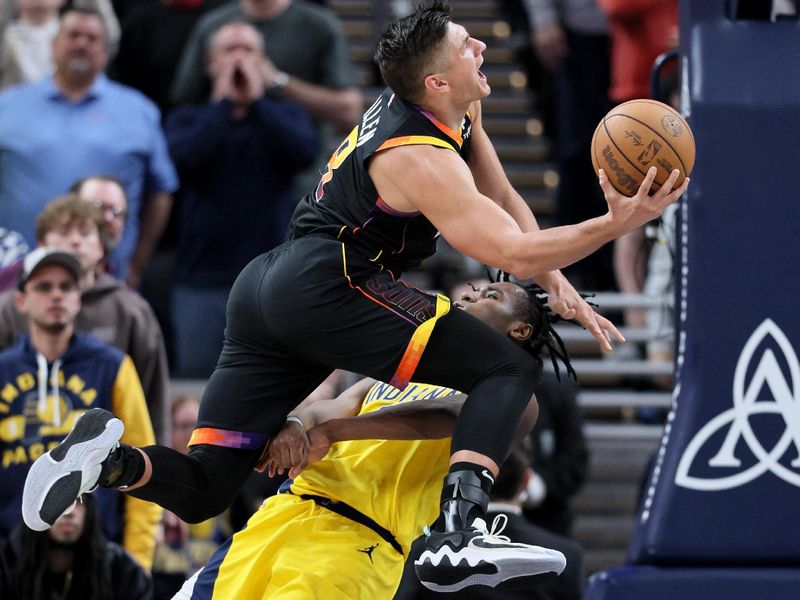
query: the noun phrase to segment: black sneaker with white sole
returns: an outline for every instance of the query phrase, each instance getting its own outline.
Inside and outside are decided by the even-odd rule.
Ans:
[[[427,536],[425,550],[414,563],[416,573],[420,581],[426,588],[439,592],[453,592],[472,585],[481,585],[493,587],[512,578],[538,575],[553,572],[560,575],[566,565],[566,558],[559,551],[532,545],[511,542],[507,536],[500,535],[507,522],[507,515],[500,514],[494,519],[491,531],[487,529],[485,521],[479,517],[474,520],[471,527],[465,530],[444,532],[426,531]]]
[[[24,486],[22,504],[23,520],[28,527],[36,531],[48,530],[58,517],[71,507],[81,494],[91,491],[98,485],[103,462],[117,445],[124,429],[123,423],[107,410],[96,408],[87,411],[79,417],[69,435],[56,447],[39,457],[30,468]]]

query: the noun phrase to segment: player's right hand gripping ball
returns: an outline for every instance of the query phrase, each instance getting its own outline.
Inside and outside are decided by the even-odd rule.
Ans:
[[[593,136],[591,146],[591,156],[595,171],[604,169],[610,182],[618,191],[627,196],[635,195],[649,168],[653,166],[657,167],[657,174],[650,193],[658,190],[674,169],[679,169],[680,175],[674,186],[678,187],[691,172],[695,161],[695,140],[689,125],[677,111],[664,103],[647,99],[638,99],[623,103],[614,108],[601,120]]]

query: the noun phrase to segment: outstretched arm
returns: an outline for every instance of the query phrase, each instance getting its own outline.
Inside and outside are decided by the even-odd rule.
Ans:
[[[468,165],[479,192],[491,199],[514,219],[521,232],[534,232],[540,229],[538,223],[529,206],[508,180],[492,143],[482,125],[482,110],[479,100],[471,106],[470,110],[473,120],[472,151]],[[596,313],[574,288],[559,270],[551,270],[539,274],[533,277],[536,283],[548,292],[550,308],[566,320],[577,319],[598,341],[606,351],[612,350],[611,341],[612,337],[624,342],[622,335],[611,322]]]
[[[394,209],[403,212],[421,211],[457,250],[479,261],[499,268],[521,279],[534,278],[554,296],[553,309],[565,318],[577,318],[594,336],[605,350],[611,350],[610,335],[625,341],[611,323],[595,314],[560,273],[549,273],[583,258],[604,244],[660,215],[666,206],[675,202],[687,187],[686,181],[678,189],[671,190],[679,174],[676,169],[661,189],[650,197],[648,192],[656,174],[655,167],[649,171],[636,196],[624,197],[610,185],[604,172],[600,171],[600,181],[609,209],[605,215],[576,224],[540,230],[525,231],[512,215],[479,190],[470,169],[458,154],[449,150],[423,145],[396,147],[379,153],[370,163],[369,173],[382,199]]]
[[[290,468],[289,474],[293,479],[308,465],[325,456],[333,443],[352,440],[402,440],[435,439],[451,436],[458,416],[467,398],[466,394],[456,394],[451,396],[400,403],[384,407],[375,412],[349,417],[338,417],[320,422],[308,431],[309,452],[297,462],[288,462],[270,457],[269,469],[271,474]],[[538,414],[538,404],[533,396],[520,421],[516,435],[517,440],[524,439],[535,424]]]
[[[335,419],[322,423],[308,433],[312,449],[309,458],[309,463],[323,456],[334,442],[365,439],[399,440],[436,439],[451,436],[459,414],[467,398],[465,394],[455,395],[397,404],[384,407],[378,411],[353,417]],[[515,437],[518,441],[524,439],[533,427],[538,416],[538,404],[534,395],[527,406],[520,420]]]
[[[524,232],[511,215],[478,190],[470,170],[458,154],[449,150],[424,146],[401,146],[380,152],[371,162],[369,171],[381,197],[391,208],[403,212],[421,211],[456,249],[480,261],[500,268],[522,279],[526,279],[576,262],[613,239],[655,218],[686,189],[686,183],[672,192],[679,173],[676,169],[660,190],[650,197],[648,192],[656,174],[655,167],[650,170],[636,196],[625,197],[611,187],[603,171],[599,178],[610,209],[607,214],[577,224]]]
[[[355,415],[358,411],[368,391],[376,381],[366,377],[348,388],[334,399],[320,399],[313,394],[308,397],[289,414],[281,430],[270,442],[258,470],[268,469],[271,476],[282,473],[283,469],[306,462],[309,450],[309,440],[306,432],[327,420]]]
[[[324,437],[330,443],[349,440],[382,439],[403,440],[434,439],[448,437],[452,434],[454,424],[466,398],[466,394],[457,394],[451,396],[400,403],[384,407],[377,411],[348,418],[337,418],[322,422],[310,434]]]
[[[334,442],[349,440],[378,439],[433,439],[451,436],[455,421],[466,396],[462,394],[395,404],[367,414],[355,416],[375,380],[365,379],[352,386],[334,400],[305,401],[292,412],[281,430],[270,443],[265,464],[271,476],[291,467],[290,476],[294,477],[308,464],[322,458]]]

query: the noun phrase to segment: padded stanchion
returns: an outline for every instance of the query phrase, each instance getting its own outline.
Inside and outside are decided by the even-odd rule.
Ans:
[[[665,568],[639,566],[616,568],[591,577],[583,600],[796,600],[800,595],[800,570],[793,569],[725,568]]]
[[[800,253],[797,249],[800,223],[800,29],[797,21],[776,22],[732,21],[725,12],[725,0],[693,0],[681,2],[683,108],[697,139],[697,158],[690,191],[680,210],[676,311],[679,319],[675,403],[637,521],[629,559],[632,563],[674,565],[800,565],[800,362],[800,320],[797,315],[800,292]]]

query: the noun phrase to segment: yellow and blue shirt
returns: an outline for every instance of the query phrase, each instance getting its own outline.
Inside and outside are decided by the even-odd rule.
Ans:
[[[308,494],[322,496],[348,504],[394,534],[406,554],[412,542],[437,516],[442,481],[448,469],[451,441],[450,437],[432,440],[360,440],[335,443],[325,457],[306,468],[293,482],[290,490],[297,495]],[[384,383],[377,383],[370,389],[363,402],[359,414],[368,414],[394,404],[451,396],[460,392],[445,387],[411,382],[403,391]]]
[[[125,429],[121,442],[136,446],[152,445],[156,441],[138,375],[129,356],[86,333],[79,332],[74,335],[66,352],[50,364],[33,346],[28,335],[20,335],[12,346],[0,353],[0,493],[0,534],[6,535],[21,522],[21,501],[24,482],[31,464],[40,456],[60,443],[72,428],[77,418],[90,408],[103,408],[111,411],[125,423]],[[162,510],[153,504],[106,489],[98,489],[95,494],[105,533],[109,539],[121,543],[144,566],[149,568],[152,561],[155,531]]]

